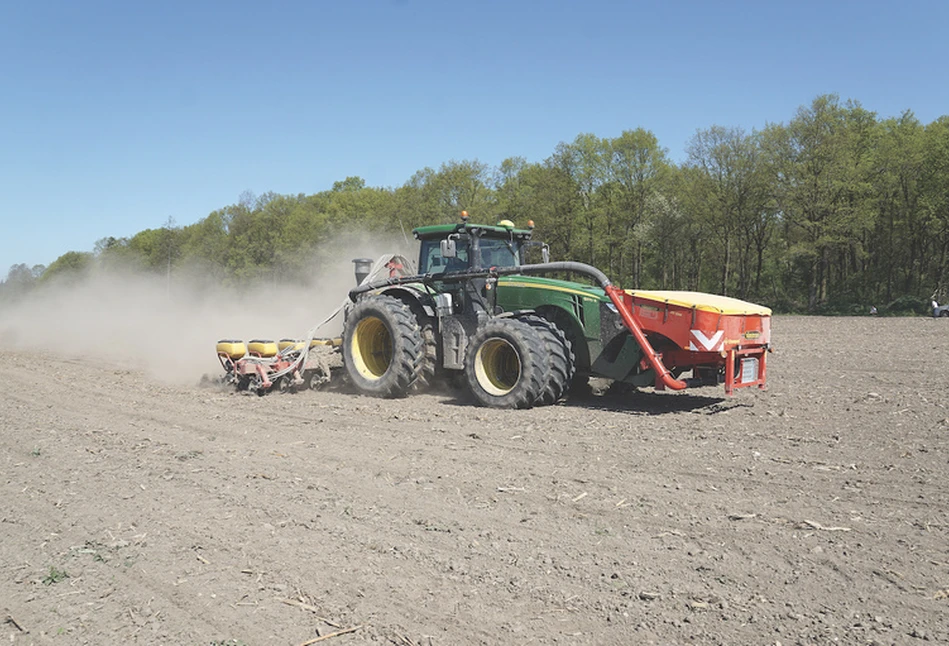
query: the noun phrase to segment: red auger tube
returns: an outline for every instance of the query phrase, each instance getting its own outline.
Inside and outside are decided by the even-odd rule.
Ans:
[[[686,383],[673,377],[651,345],[629,309],[626,308],[624,301],[624,291],[612,285],[605,285],[604,289],[622,317],[624,323],[638,343],[645,354],[649,363],[659,376],[664,385],[673,390],[682,390],[688,387]]]

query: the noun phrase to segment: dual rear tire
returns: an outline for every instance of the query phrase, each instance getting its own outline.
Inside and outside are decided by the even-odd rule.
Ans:
[[[567,392],[575,375],[575,356],[570,342],[562,330],[552,322],[542,317],[535,315],[527,315],[519,319],[527,323],[537,331],[544,343],[545,352],[550,370],[547,382],[537,403],[539,405],[551,405],[560,400]]]

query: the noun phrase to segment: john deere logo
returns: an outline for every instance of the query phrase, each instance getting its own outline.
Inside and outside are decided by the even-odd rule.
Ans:
[[[749,340],[754,340],[759,338],[762,332],[755,330],[749,331],[743,334],[744,339]]]

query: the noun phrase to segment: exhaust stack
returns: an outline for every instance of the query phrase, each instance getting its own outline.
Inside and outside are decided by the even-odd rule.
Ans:
[[[354,264],[356,282],[357,286],[361,284],[369,274],[371,271],[373,263],[373,259],[361,258],[351,260]]]

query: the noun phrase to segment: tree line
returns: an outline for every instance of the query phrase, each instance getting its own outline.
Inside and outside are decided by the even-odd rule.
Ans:
[[[779,311],[821,313],[864,312],[874,303],[881,311],[924,310],[932,293],[944,297],[949,277],[949,115],[924,125],[909,110],[898,117],[880,118],[854,101],[842,102],[837,95],[822,95],[798,109],[790,121],[756,130],[718,126],[697,131],[688,144],[684,162],[673,163],[652,132],[639,128],[609,139],[586,133],[556,146],[551,156],[535,164],[514,156],[493,167],[475,160],[451,161],[418,171],[400,188],[373,188],[356,176],[335,183],[330,190],[310,195],[248,194],[191,225],[177,226],[171,218],[160,228],[144,230],[129,238],[102,238],[91,252],[68,252],[47,266],[13,265],[0,288],[0,298],[11,298],[54,280],[78,276],[94,268],[129,267],[171,276],[187,271],[218,283],[238,286],[263,281],[302,283],[332,257],[328,251],[342,231],[359,231],[381,240],[402,239],[415,226],[455,221],[463,209],[483,223],[508,218],[523,227],[529,219],[536,223],[535,237],[550,244],[552,258],[582,261],[599,267],[620,286],[714,292],[766,304]]]

